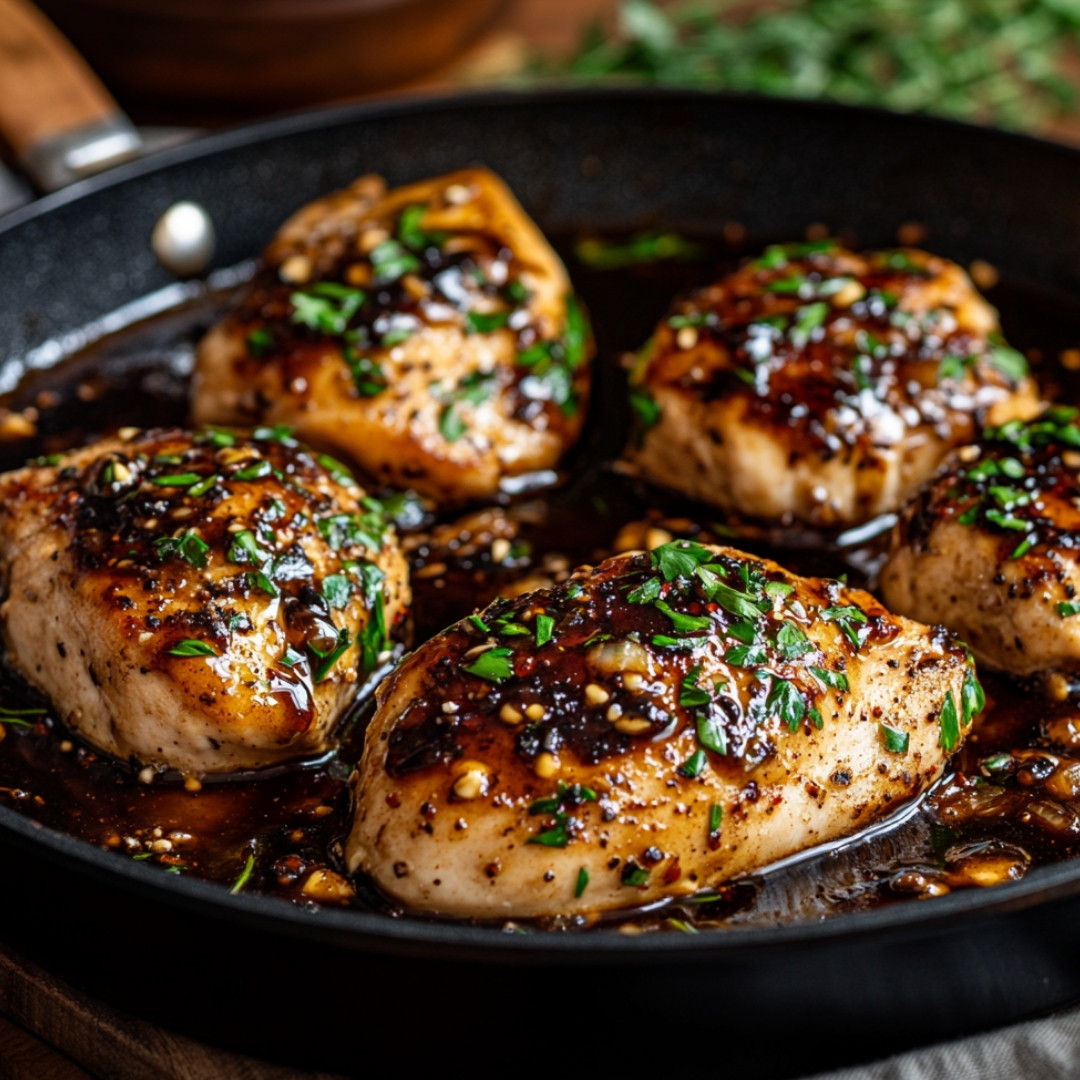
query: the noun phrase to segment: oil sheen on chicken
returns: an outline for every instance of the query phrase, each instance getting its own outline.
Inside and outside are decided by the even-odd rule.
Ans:
[[[410,488],[448,504],[492,495],[517,476],[551,470],[579,433],[588,396],[591,336],[561,262],[503,183],[486,169],[470,169],[388,191],[380,178],[369,176],[300,210],[282,229],[265,254],[264,267],[245,299],[202,341],[194,379],[194,411],[200,423],[290,423],[304,439],[349,459],[378,483]]]
[[[982,422],[998,423],[1036,413],[1039,402],[1023,356],[1004,345],[995,310],[976,292],[965,272],[948,260],[912,249],[855,254],[828,241],[772,247],[735,273],[677,303],[638,356],[631,373],[631,400],[640,421],[634,456],[644,474],[656,482],[725,509],[755,518],[828,527],[848,526],[899,508],[934,471],[950,448],[971,441]]]
[[[1045,675],[1048,690],[1063,689],[1080,674],[1080,436],[1076,408],[1053,407],[1031,423],[1012,422],[985,432],[982,443],[962,448],[902,516],[893,532],[890,558],[880,577],[885,602],[911,617],[946,624],[970,645],[980,662],[1017,676]]]
[[[411,909],[487,919],[568,915],[627,908],[693,892],[866,827],[910,800],[938,778],[983,702],[970,657],[946,632],[892,616],[868,594],[830,580],[802,578],[733,549],[676,541],[646,553],[627,553],[579,570],[564,584],[491,605],[424,644],[383,683],[354,786],[355,811],[346,851],[350,868],[364,870],[392,898]]]
[[[67,727],[81,738],[116,757],[193,774],[256,768],[330,748],[338,720],[355,696],[359,679],[376,667],[405,615],[409,594],[405,561],[379,504],[368,499],[340,463],[308,452],[282,430],[260,432],[250,438],[227,431],[125,430],[121,435],[0,477],[0,552],[7,596],[0,611],[7,661],[51,700]]]

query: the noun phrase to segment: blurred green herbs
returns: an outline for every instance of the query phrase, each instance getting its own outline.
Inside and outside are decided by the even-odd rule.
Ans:
[[[1067,112],[1074,106],[1075,90],[1062,74],[1062,61],[1080,39],[1080,0],[778,0],[766,6],[721,0],[659,4],[646,0],[622,0],[614,34],[595,24],[587,30],[577,53],[563,62],[543,61],[537,71],[583,78],[622,77],[670,85],[704,87],[877,105],[905,111],[925,111],[1015,127],[1031,126]]]

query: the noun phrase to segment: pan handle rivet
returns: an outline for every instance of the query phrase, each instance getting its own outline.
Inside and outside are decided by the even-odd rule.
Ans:
[[[181,201],[172,205],[158,220],[154,227],[151,238],[151,246],[157,258],[163,267],[179,277],[190,277],[201,273],[209,265],[215,247],[215,236],[213,224],[207,211],[195,202]]]

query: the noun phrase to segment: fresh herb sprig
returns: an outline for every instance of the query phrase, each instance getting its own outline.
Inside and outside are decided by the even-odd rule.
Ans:
[[[569,59],[538,61],[532,72],[590,79],[615,76],[664,84],[723,88],[800,98],[823,98],[910,111],[923,111],[1014,127],[1035,125],[1072,109],[1076,94],[1060,73],[1064,53],[1080,36],[1080,7],[1058,0],[891,0],[887,4],[845,0],[780,0],[748,15],[741,0],[691,0],[665,5],[648,0],[621,0],[614,32],[597,23],[588,28],[577,51]]]

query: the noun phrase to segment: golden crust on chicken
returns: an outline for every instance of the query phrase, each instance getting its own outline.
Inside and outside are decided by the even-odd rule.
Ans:
[[[383,683],[354,785],[355,813],[346,849],[350,870],[362,869],[389,895],[409,908],[457,916],[495,918],[585,914],[683,896],[864,828],[916,796],[938,777],[983,702],[969,655],[946,633],[891,615],[868,594],[825,579],[803,578],[733,549],[676,541],[648,553],[629,553],[577,571],[565,584],[495,603],[425,643]]]
[[[363,677],[388,658],[391,632],[398,633],[410,598],[405,561],[381,510],[337,461],[312,454],[280,429],[246,436],[223,430],[194,433],[174,429],[131,432],[0,477],[0,557],[7,595],[0,612],[7,661],[50,700],[68,729],[115,757],[197,774],[256,768],[326,750]]]
[[[935,470],[949,449],[970,441],[981,425],[1032,416],[1039,402],[1023,356],[1004,345],[995,310],[976,292],[965,272],[948,260],[914,249],[856,254],[826,241],[773,247],[732,274],[677,303],[637,358],[631,374],[631,399],[640,420],[640,440],[631,454],[646,477],[690,496],[748,517],[829,527],[849,526],[899,508]]]
[[[561,262],[502,181],[486,169],[469,169],[387,191],[380,177],[363,177],[346,190],[315,201],[288,221],[265,253],[263,269],[241,303],[201,342],[194,379],[194,416],[199,423],[290,424],[303,439],[348,459],[378,484],[411,488],[446,504],[492,496],[511,478],[554,468],[581,430],[589,389],[590,332]]]

